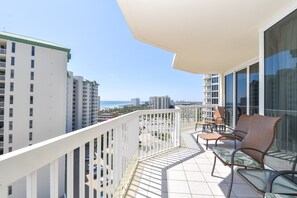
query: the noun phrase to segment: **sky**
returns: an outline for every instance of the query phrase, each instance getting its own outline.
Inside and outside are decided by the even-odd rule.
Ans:
[[[102,100],[121,100],[128,101],[132,98],[138,97],[143,101],[147,101],[150,96],[160,96],[169,95],[173,100],[202,101],[203,89],[202,75],[192,74],[171,68],[174,54],[135,40],[115,0],[56,0],[46,1],[28,0],[24,1],[18,0],[1,1],[1,7],[6,8],[1,10],[0,31],[4,31],[49,41],[71,49],[71,53],[72,57],[68,64],[68,70],[72,71],[76,75],[82,76],[86,79],[95,81],[100,84],[99,89],[99,94]]]

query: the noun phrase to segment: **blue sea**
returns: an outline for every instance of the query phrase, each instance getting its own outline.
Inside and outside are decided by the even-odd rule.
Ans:
[[[113,108],[122,106],[127,105],[131,105],[131,101],[100,101],[100,109]]]

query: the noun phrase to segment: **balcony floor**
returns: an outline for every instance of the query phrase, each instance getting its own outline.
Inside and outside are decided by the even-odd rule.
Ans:
[[[230,168],[222,165],[220,161],[217,161],[215,173],[215,177],[211,177],[211,173],[213,161],[213,155],[210,149],[205,150],[205,140],[199,140],[199,144],[196,143],[195,138],[196,133],[192,131],[182,132],[182,146],[178,148],[149,159],[140,162],[129,189],[126,197],[140,197],[191,198],[223,198],[227,194],[230,177]],[[231,197],[247,197],[245,198],[263,197],[257,193],[236,174],[234,180]],[[223,143],[219,143],[223,146],[231,146],[231,142],[227,142]],[[213,146],[214,141],[209,141],[209,148]]]

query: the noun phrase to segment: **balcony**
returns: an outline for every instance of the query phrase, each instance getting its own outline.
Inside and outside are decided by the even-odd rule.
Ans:
[[[6,66],[6,62],[0,62],[0,68],[5,68]]]
[[[182,197],[223,196],[227,189],[230,170],[222,166],[216,166],[216,172],[219,177],[210,177],[213,158],[211,151],[205,149],[205,142],[201,141],[197,144],[194,137],[194,126],[197,120],[203,119],[205,109],[212,109],[212,106],[192,106],[180,106],[175,109],[165,110],[150,110],[138,111],[122,116],[64,135],[0,156],[0,197],[6,198],[8,186],[21,178],[26,177],[26,197],[37,198],[37,171],[44,166],[49,166],[50,176],[50,190],[51,197],[58,197],[58,174],[59,158],[66,156],[67,160],[66,171],[66,198],[79,197],[118,197],[167,197]],[[259,197],[251,189],[238,178],[236,178],[233,194],[234,197],[242,196],[251,197]],[[94,164],[94,168],[89,168],[89,164]],[[97,172],[101,172],[101,177],[97,176]],[[80,158],[75,161],[75,157]]]
[[[0,54],[6,54],[6,49],[0,49]]]

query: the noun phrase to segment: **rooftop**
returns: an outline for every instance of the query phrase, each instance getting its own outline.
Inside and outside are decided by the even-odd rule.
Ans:
[[[0,39],[4,39],[13,41],[23,43],[37,46],[44,47],[61,51],[67,52],[68,54],[68,59],[72,58],[71,57],[70,52],[71,50],[62,46],[51,42],[38,39],[21,35],[16,34],[7,32],[0,32]]]

